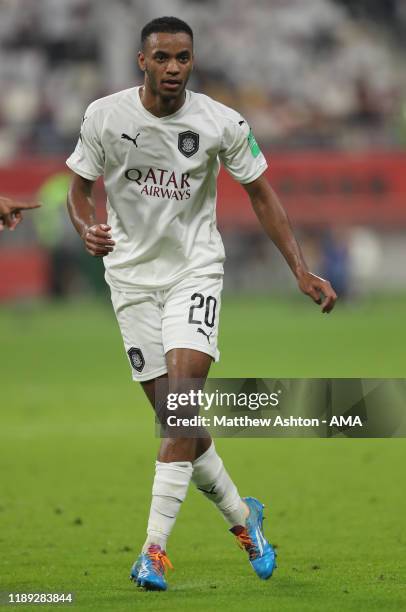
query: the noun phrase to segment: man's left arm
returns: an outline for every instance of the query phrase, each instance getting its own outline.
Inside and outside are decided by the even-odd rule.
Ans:
[[[337,296],[329,281],[313,274],[309,271],[300,248],[296,240],[286,212],[264,174],[250,183],[242,185],[249,195],[253,208],[263,228],[285,258],[297,280],[298,285],[301,291],[312,298],[315,303],[321,305],[322,313],[329,313],[333,309]]]

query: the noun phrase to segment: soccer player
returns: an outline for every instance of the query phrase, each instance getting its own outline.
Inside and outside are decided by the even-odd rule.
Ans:
[[[31,209],[40,207],[40,203],[18,202],[6,197],[0,197],[0,232],[6,227],[13,231],[18,224],[22,221],[22,215],[21,210],[26,209]]]
[[[186,86],[193,66],[193,32],[186,23],[174,17],[163,17],[146,24],[142,31],[138,63],[145,76],[143,86],[127,89],[93,102],[85,112],[77,147],[66,163],[74,173],[68,196],[68,206],[72,221],[90,254],[103,257],[113,305],[135,380],[141,383],[155,409],[156,380],[164,380],[171,394],[185,389],[185,380],[205,381],[212,361],[218,359],[217,341],[224,256],[222,241],[216,226],[216,181],[220,163],[243,185],[263,228],[281,251],[296,278],[300,290],[311,297],[327,313],[333,309],[336,295],[329,282],[309,272],[284,210],[265,176],[266,162],[245,119],[238,113],[204,95],[187,90]],[[167,436],[161,441],[152,490],[152,499],[145,544],[130,576],[139,585],[151,590],[166,590],[165,570],[170,564],[166,552],[167,541],[191,481],[218,507],[241,545],[245,548],[254,571],[264,580],[271,576],[275,566],[275,553],[262,531],[263,505],[253,497],[241,498],[210,437]],[[93,182],[103,174],[107,195],[108,225],[96,222],[92,193]]]

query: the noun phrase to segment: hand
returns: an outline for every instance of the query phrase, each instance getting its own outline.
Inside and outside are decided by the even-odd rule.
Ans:
[[[0,232],[6,227],[13,231],[17,225],[21,222],[22,218],[21,209],[31,209],[40,207],[40,204],[35,202],[18,202],[6,197],[0,197]]]
[[[111,238],[111,227],[105,224],[97,224],[87,227],[82,237],[84,241],[86,249],[93,257],[103,257],[114,250],[113,249],[115,243]]]
[[[9,230],[13,231],[20,222],[21,222],[22,218],[22,214],[19,210],[14,212],[0,217],[0,233],[6,226]]]
[[[298,284],[301,291],[312,298],[315,303],[321,305],[321,309],[323,313],[327,313],[331,312],[337,299],[337,296],[329,281],[315,275],[307,271],[298,276]]]

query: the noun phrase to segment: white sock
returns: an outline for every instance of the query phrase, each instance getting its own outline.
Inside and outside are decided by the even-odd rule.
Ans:
[[[191,478],[192,474],[192,463],[187,461],[165,463],[156,461],[156,468],[154,481],[152,491],[152,499],[147,530],[147,538],[143,548],[144,553],[150,545],[155,544],[160,546],[162,550],[166,550],[166,543],[173,527],[182,502],[184,501]]]
[[[207,498],[214,502],[231,526],[241,525],[244,526],[248,512],[247,507],[240,497],[237,489],[224,467],[222,460],[218,455],[213,442],[208,450],[193,462],[193,472],[192,479],[194,483],[203,493]]]

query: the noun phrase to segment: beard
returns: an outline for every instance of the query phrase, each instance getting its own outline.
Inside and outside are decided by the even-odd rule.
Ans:
[[[186,87],[187,79],[183,84],[181,89],[177,92],[164,91],[160,89],[160,82],[161,78],[157,79],[151,71],[146,66],[145,70],[146,80],[149,88],[154,95],[157,96],[159,95],[162,99],[167,100],[171,100],[176,99],[183,95]]]

